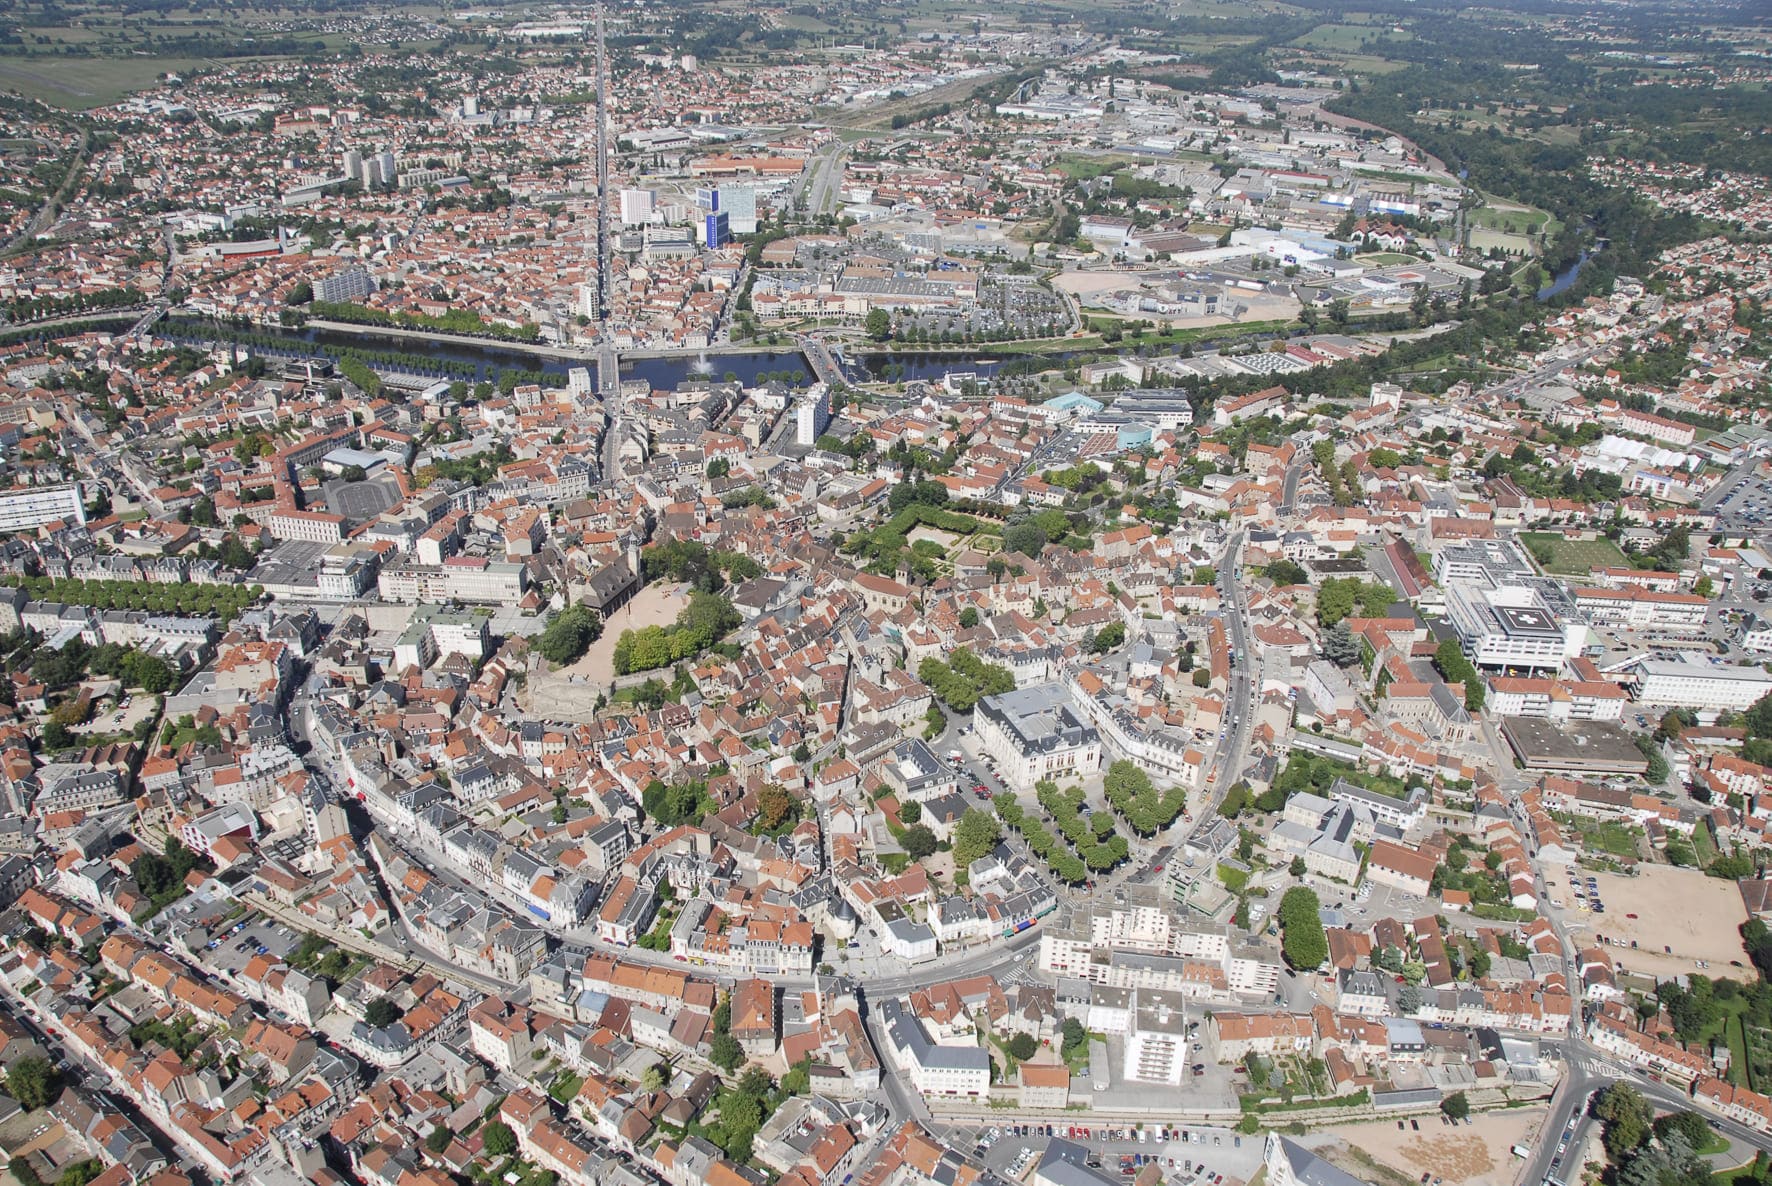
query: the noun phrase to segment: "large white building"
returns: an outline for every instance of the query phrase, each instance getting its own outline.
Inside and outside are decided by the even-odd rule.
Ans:
[[[83,525],[86,521],[79,484],[71,483],[62,485],[23,487],[0,490],[0,533],[32,530],[52,522],[65,521]]]
[[[974,719],[980,745],[996,761],[1005,781],[1026,790],[1041,780],[1086,775],[1095,771],[1101,761],[1101,743],[1099,733],[1087,723],[1062,685],[1047,683],[983,698],[978,703]]]
[[[1673,660],[1641,659],[1631,668],[1633,697],[1639,704],[1688,707],[1701,711],[1744,710],[1772,691],[1772,676],[1757,666],[1731,666],[1697,656]]]
[[[1188,1062],[1188,1038],[1186,1030],[1185,1000],[1181,994],[1159,990],[1139,990],[1125,1044],[1123,1077],[1129,1081],[1181,1085]]]
[[[1233,946],[1226,928],[1185,923],[1153,893],[1145,900],[1092,913],[1046,930],[1039,947],[1042,970],[1112,988],[1171,991],[1190,998],[1270,997],[1279,988],[1280,966],[1255,949]]]
[[[812,447],[829,426],[832,416],[830,393],[828,385],[818,382],[800,396],[795,404],[796,428],[796,444]]]
[[[629,226],[637,225],[647,221],[652,217],[656,208],[656,194],[653,190],[624,188],[619,193],[620,211],[620,218],[623,224]]]
[[[1446,589],[1447,615],[1467,656],[1476,666],[1493,669],[1558,671],[1567,660],[1579,654],[1586,628],[1577,623],[1559,624],[1555,615],[1534,590],[1521,586],[1485,588],[1457,582]]]
[[[1493,715],[1537,717],[1555,720],[1620,720],[1628,696],[1622,688],[1609,681],[1568,681],[1539,677],[1511,677],[1497,676],[1490,680],[1487,707]]]
[[[1268,1182],[1273,1186],[1366,1186],[1362,1180],[1340,1169],[1290,1140],[1270,1131],[1267,1136],[1264,1151],[1264,1165]]]
[[[1572,591],[1577,605],[1591,624],[1632,629],[1689,629],[1703,626],[1710,607],[1709,600],[1695,594],[1634,588],[1615,589],[1578,587]]]
[[[924,1095],[983,1099],[988,1095],[990,1083],[990,1057],[982,1047],[940,1045],[932,1040],[917,1017],[896,998],[889,998],[881,1002],[879,1009],[892,1059],[909,1077],[914,1088]]]
[[[454,556],[437,565],[402,563],[382,569],[378,581],[380,595],[387,600],[405,602],[444,602],[453,601],[513,605],[520,600],[526,588],[526,569],[520,564]]]

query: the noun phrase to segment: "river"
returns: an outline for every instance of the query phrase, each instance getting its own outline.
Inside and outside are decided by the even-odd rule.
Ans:
[[[1539,289],[1535,295],[1536,300],[1542,302],[1558,296],[1573,286],[1585,265],[1591,257],[1591,253],[1583,251],[1577,260],[1554,278],[1550,284]]]

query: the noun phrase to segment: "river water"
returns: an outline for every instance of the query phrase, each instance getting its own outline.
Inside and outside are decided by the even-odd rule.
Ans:
[[[1578,278],[1582,269],[1591,257],[1591,253],[1583,252],[1576,261],[1555,277],[1550,284],[1538,290],[1535,295],[1537,300],[1541,302],[1551,299],[1572,287]]]

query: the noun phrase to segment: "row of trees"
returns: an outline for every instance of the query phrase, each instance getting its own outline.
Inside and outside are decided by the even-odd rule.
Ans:
[[[1448,639],[1440,643],[1435,653],[1435,663],[1442,676],[1450,683],[1462,684],[1464,689],[1464,703],[1467,710],[1474,713],[1482,709],[1486,699],[1486,687],[1480,674],[1464,654],[1460,645],[1455,639]]]
[[[1339,507],[1351,506],[1356,500],[1361,489],[1358,470],[1352,458],[1347,458],[1339,467],[1334,460],[1335,448],[1333,442],[1328,440],[1319,440],[1312,445],[1313,459],[1335,505]]]
[[[382,310],[347,302],[313,301],[309,307],[310,314],[319,318],[358,324],[390,326],[439,332],[491,337],[530,343],[539,339],[539,327],[531,322],[515,327],[489,322],[470,310],[452,309],[439,316]]]
[[[30,598],[91,607],[99,610],[118,609],[213,617],[225,625],[242,610],[263,595],[261,587],[230,584],[168,584],[143,581],[61,579],[41,577],[28,577],[5,582],[11,584],[21,584]]]
[[[1030,851],[1047,863],[1054,877],[1068,885],[1079,885],[1088,879],[1088,871],[1084,862],[1056,839],[1040,820],[1031,816],[1023,810],[1012,794],[1004,791],[993,798],[993,806],[1004,825],[1021,834]]]

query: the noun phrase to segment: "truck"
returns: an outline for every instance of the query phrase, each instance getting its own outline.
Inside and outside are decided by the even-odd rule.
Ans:
[[[1520,1144],[1516,1144],[1510,1147],[1510,1152],[1516,1157],[1523,1159],[1529,1158],[1530,1150],[1527,1146]]]

